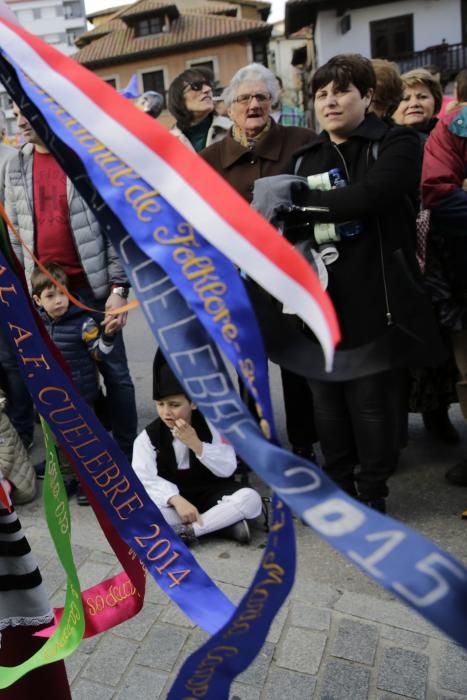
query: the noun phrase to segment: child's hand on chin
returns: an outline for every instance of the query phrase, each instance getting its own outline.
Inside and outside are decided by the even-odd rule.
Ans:
[[[203,448],[202,443],[199,439],[197,434],[193,427],[183,419],[180,418],[175,421],[175,426],[172,432],[173,436],[178,439],[189,448],[194,451],[198,458],[202,453]]]

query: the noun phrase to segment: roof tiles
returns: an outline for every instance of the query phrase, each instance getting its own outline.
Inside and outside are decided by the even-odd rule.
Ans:
[[[222,15],[202,14],[198,9],[198,14],[184,14],[172,22],[168,32],[141,37],[134,37],[134,29],[127,26],[120,18],[124,12],[80,37],[80,45],[95,37],[97,37],[72,56],[76,60],[85,65],[107,64],[125,62],[131,57],[133,58],[160,53],[168,53],[184,46],[207,42],[224,41],[227,37],[246,36],[257,34],[267,35],[271,30],[271,26],[261,20],[241,19]],[[142,3],[151,3],[156,4],[153,0],[142,0]],[[166,7],[167,3],[156,3]]]

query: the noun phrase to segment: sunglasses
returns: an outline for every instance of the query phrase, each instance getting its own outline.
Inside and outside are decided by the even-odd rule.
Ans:
[[[184,90],[185,93],[188,89],[194,90],[193,91],[197,92],[201,91],[204,86],[206,85],[212,89],[214,84],[210,81],[206,80],[197,80],[199,81],[194,81],[185,85]]]

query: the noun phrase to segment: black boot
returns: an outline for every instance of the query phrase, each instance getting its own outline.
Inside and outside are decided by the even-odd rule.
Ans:
[[[386,512],[386,500],[383,496],[378,498],[375,498],[367,500],[362,498],[359,499],[363,504],[374,510],[383,514],[387,513]]]
[[[310,461],[316,464],[316,455],[314,451],[313,447],[292,446],[292,452],[298,456],[308,461]]]
[[[173,525],[172,527],[174,531],[186,546],[189,547],[194,546],[198,544],[198,540],[194,532],[192,525],[182,523],[182,524]]]
[[[423,420],[426,430],[435,437],[447,444],[456,444],[460,442],[460,437],[458,432],[451,422],[449,416],[447,407],[443,407],[423,412]]]

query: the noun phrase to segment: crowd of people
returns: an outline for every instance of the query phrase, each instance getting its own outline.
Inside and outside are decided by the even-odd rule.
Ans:
[[[205,68],[190,68],[181,73],[169,86],[167,106],[175,121],[170,133],[199,155],[249,203],[273,220],[286,204],[288,208],[279,229],[300,250],[311,248],[310,264],[326,270],[321,278],[335,307],[342,335],[332,373],[316,372],[315,353],[294,372],[294,346],[287,349],[281,370],[287,430],[291,449],[300,457],[316,460],[314,448],[319,443],[323,459],[322,467],[348,494],[385,513],[389,477],[395,472],[400,452],[407,443],[408,411],[421,412],[427,430],[448,444],[461,440],[447,413],[451,403],[458,400],[467,418],[467,291],[463,226],[466,214],[465,153],[467,114],[467,70],[457,76],[453,101],[447,106],[435,66],[402,74],[391,62],[349,54],[336,56],[316,70],[311,83],[316,129],[305,127],[308,118],[302,110],[284,104],[282,83],[267,67],[253,63],[238,70],[219,98],[214,96],[213,76]],[[131,287],[117,256],[93,214],[25,116],[14,106],[18,129],[25,143],[19,150],[0,145],[0,194],[15,231],[62,287],[58,289],[28,255],[16,235],[10,231],[11,244],[31,286],[33,300],[50,335],[68,363],[75,384],[106,425],[164,515],[188,541],[215,529],[244,543],[249,540],[247,521],[261,512],[259,495],[243,482],[240,490],[235,476],[242,467],[214,429],[200,415],[173,376],[167,381],[174,391],[161,394],[154,376],[157,419],[137,437],[137,406],[123,339],[126,313],[113,314],[126,303]],[[34,409],[6,334],[0,333],[0,380],[6,403],[5,415],[17,433],[22,469],[3,468],[11,482],[13,499],[24,499],[24,486],[14,472],[25,473],[31,499],[31,470],[26,467],[34,431]],[[276,312],[272,333],[292,327],[295,346],[313,348],[315,338],[296,316]],[[157,118],[165,101],[154,92],[142,94],[135,105]],[[88,503],[63,453],[63,469],[70,495],[76,491],[79,504]],[[456,485],[467,485],[467,459],[447,469],[446,478]],[[94,316],[70,304],[66,289],[96,311]],[[261,303],[277,308],[275,300],[263,297]],[[275,210],[271,215],[269,193],[274,193]],[[241,380],[238,388],[248,402]]]
[[[271,220],[317,271],[335,307],[342,336],[330,374],[317,364],[317,340],[303,323],[266,294],[256,295],[253,281],[246,280],[269,349],[280,366],[289,446],[297,456],[315,461],[315,444],[320,443],[323,470],[348,494],[384,514],[389,482],[408,439],[408,412],[421,412],[427,431],[448,444],[461,439],[449,416],[449,406],[457,400],[467,420],[467,177],[467,69],[456,77],[454,98],[446,101],[435,66],[400,74],[394,63],[348,54],[335,56],[316,70],[312,78],[315,130],[304,112],[284,103],[282,84],[266,67],[254,63],[240,69],[216,99],[212,74],[202,68],[188,68],[173,81],[168,92],[168,109],[176,121],[170,132],[217,171],[245,200]],[[123,338],[125,309],[131,287],[116,253],[90,209],[30,123],[15,104],[16,123],[25,144],[17,150],[0,143],[0,197],[14,229],[10,231],[11,244],[30,284],[31,295],[48,333],[64,357],[76,387],[105,424],[167,522],[189,546],[212,532],[246,545],[250,540],[248,521],[261,515],[262,501],[232,449],[187,396],[158,349],[153,363],[154,420],[137,436],[137,405]],[[4,503],[25,503],[36,497],[36,473],[28,455],[34,439],[34,408],[6,333],[0,328],[0,485],[3,495],[0,516],[10,523],[16,520]],[[75,492],[79,505],[88,505],[65,452],[59,453],[68,495]],[[157,119],[164,105],[163,97],[151,91],[140,97],[135,105]],[[467,486],[467,459],[448,468],[445,478],[454,485]],[[96,311],[90,314],[70,303],[70,293]],[[48,604],[38,597],[37,604],[47,622]],[[32,249],[41,267],[25,252],[22,242]],[[34,570],[35,586],[42,597],[39,572]],[[61,679],[61,697],[68,697],[67,682]],[[281,347],[274,350],[274,339],[281,336]],[[63,677],[62,664],[52,671]],[[238,390],[248,399],[241,381]]]

